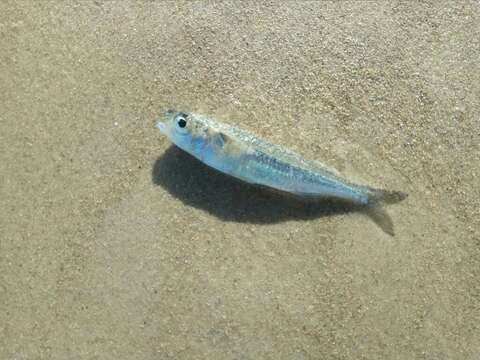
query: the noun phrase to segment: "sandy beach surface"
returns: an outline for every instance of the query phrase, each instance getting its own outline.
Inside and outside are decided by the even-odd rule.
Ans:
[[[480,359],[480,5],[478,1],[444,1],[238,2],[20,1],[2,0],[0,4],[0,359],[19,359]],[[387,209],[395,225],[395,236],[389,236],[363,213],[338,211],[333,204],[319,208],[294,205],[234,182],[202,165],[172,146],[153,125],[168,107],[207,114],[250,131],[312,159],[322,160],[357,182],[409,193],[408,199]]]

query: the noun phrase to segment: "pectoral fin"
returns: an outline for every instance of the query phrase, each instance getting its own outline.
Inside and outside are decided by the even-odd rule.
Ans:
[[[248,153],[248,148],[240,142],[221,132],[218,131],[211,133],[211,143],[213,147],[222,152],[226,155],[232,157],[239,157]]]
[[[228,136],[221,132],[215,132],[215,133],[211,135],[211,142],[214,146],[219,148],[222,149],[224,148],[228,141]]]

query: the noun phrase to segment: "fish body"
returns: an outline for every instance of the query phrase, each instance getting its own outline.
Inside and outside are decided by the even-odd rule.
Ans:
[[[209,117],[193,113],[187,113],[170,110],[165,113],[164,122],[158,122],[157,127],[176,145],[209,166],[229,175],[249,183],[277,190],[305,198],[317,198],[330,197],[342,199],[360,205],[374,205],[380,202],[390,203],[400,201],[406,196],[404,193],[387,191],[353,183],[339,175],[337,171],[317,162],[306,160],[295,153],[277,145],[265,141],[246,131],[217,121]]]

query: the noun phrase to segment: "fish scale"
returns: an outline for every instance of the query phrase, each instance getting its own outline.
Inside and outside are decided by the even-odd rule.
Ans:
[[[254,167],[259,169],[254,173],[249,176],[262,185],[275,184],[275,188],[295,194],[304,196],[323,197],[329,196],[338,197],[363,203],[367,203],[368,199],[361,187],[355,188],[346,183],[341,183],[336,180],[301,167],[295,166],[256,150],[253,155],[249,156],[247,161],[254,163]],[[249,171],[243,170],[247,175]]]

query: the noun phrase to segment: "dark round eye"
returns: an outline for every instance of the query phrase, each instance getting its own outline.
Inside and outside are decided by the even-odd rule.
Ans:
[[[187,124],[186,120],[182,118],[180,118],[177,123],[180,128],[185,128]]]

